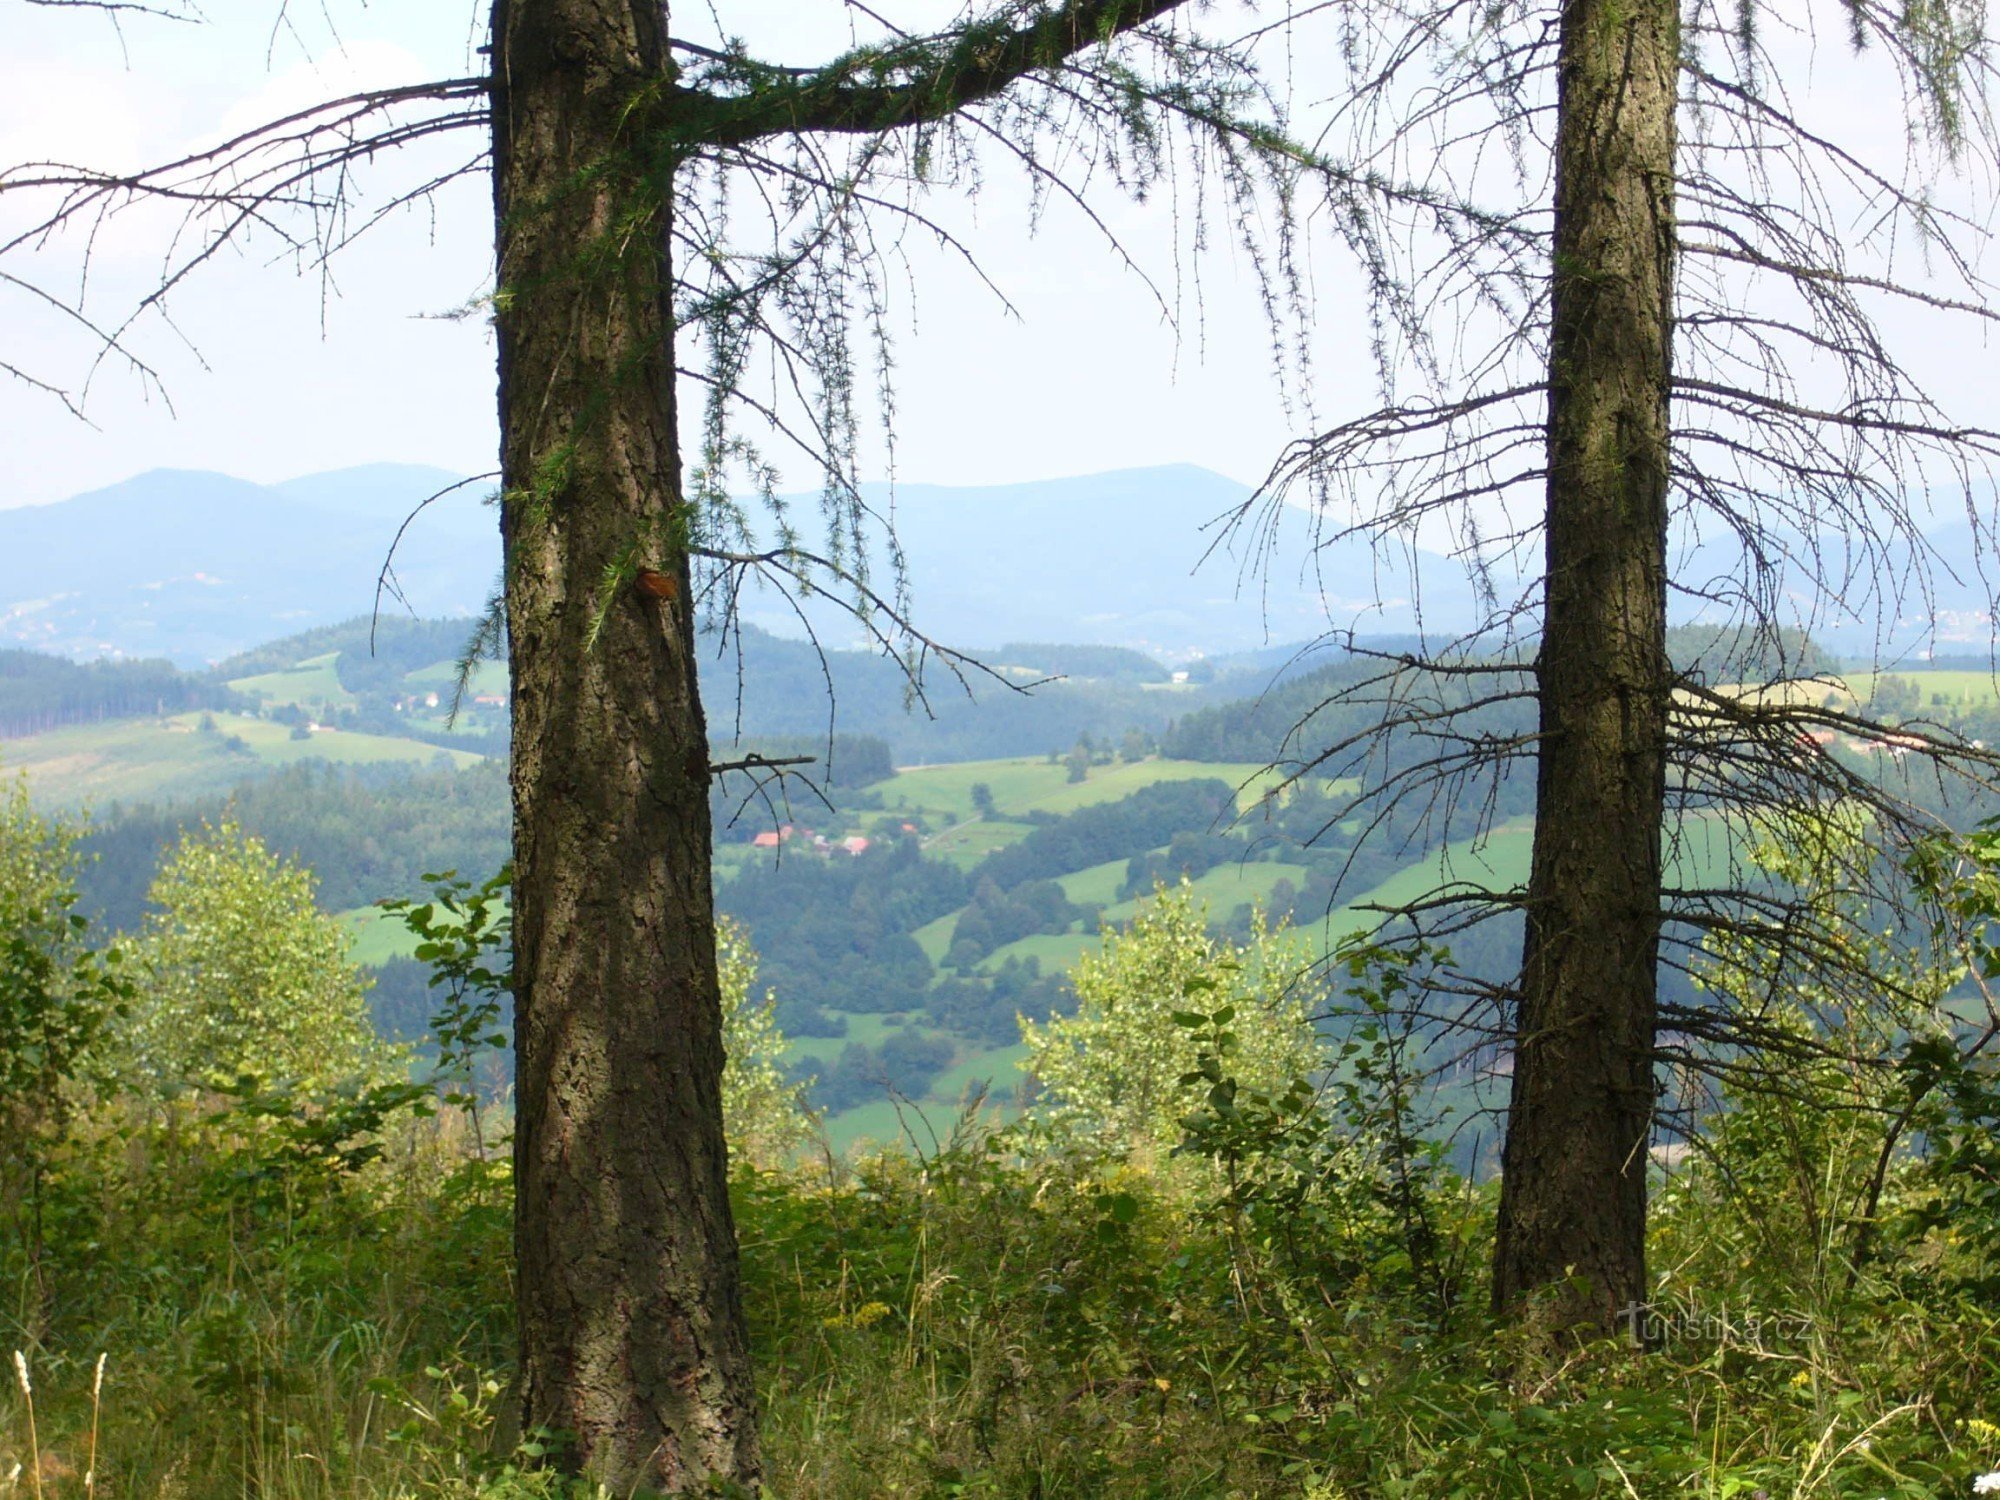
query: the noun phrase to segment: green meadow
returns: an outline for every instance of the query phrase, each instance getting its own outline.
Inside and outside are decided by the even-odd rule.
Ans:
[[[357,700],[340,684],[335,664],[340,653],[335,651],[302,660],[290,668],[233,679],[227,685],[235,691],[274,704],[295,704],[303,706],[330,705],[336,707],[352,707]]]
[[[52,806],[102,805],[115,801],[159,800],[224,792],[262,770],[313,760],[353,765],[405,762],[428,763],[444,755],[460,768],[483,759],[470,751],[448,750],[415,740],[350,731],[327,731],[296,739],[287,726],[242,714],[213,713],[214,730],[202,731],[200,712],[160,718],[132,719],[62,729],[8,741],[0,753],[9,769],[25,772],[36,798]]]
[[[1084,781],[1070,783],[1066,764],[1032,759],[1009,759],[902,768],[891,782],[880,784],[886,808],[968,820],[976,816],[971,787],[986,784],[1001,815],[1017,818],[1032,811],[1059,815],[1102,802],[1116,801],[1148,785],[1167,780],[1220,779],[1239,788],[1239,806],[1249,806],[1269,783],[1265,767],[1244,763],[1216,763],[1155,759],[1092,767]]]

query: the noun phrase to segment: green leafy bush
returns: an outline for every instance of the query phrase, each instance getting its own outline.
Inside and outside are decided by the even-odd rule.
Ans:
[[[308,1094],[354,1077],[383,1078],[402,1071],[400,1055],[377,1039],[368,1021],[363,985],[343,929],[314,905],[312,876],[227,821],[184,834],[160,867],[149,895],[153,910],[135,947],[140,990],[121,1038],[124,1063],[134,1086],[159,1093],[252,1075],[289,1081]]]
[[[1275,1094],[1324,1065],[1311,1017],[1318,996],[1303,947],[1285,932],[1259,924],[1245,944],[1217,938],[1209,929],[1207,908],[1185,883],[1158,889],[1123,932],[1107,932],[1101,950],[1080,960],[1072,976],[1078,1002],[1074,1015],[1020,1025],[1032,1075],[1042,1088],[1044,1113],[1105,1141],[1167,1150],[1181,1140],[1183,1119],[1200,1095],[1190,1075],[1197,1068],[1200,1046],[1174,1018],[1226,994],[1236,1007],[1239,1045],[1231,1061],[1234,1074],[1244,1086]]]

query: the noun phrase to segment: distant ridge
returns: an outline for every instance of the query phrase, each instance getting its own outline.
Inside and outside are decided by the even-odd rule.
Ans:
[[[76,656],[165,657],[184,667],[198,667],[282,633],[349,617],[372,606],[376,577],[399,523],[419,502],[460,476],[418,465],[369,465],[266,486],[203,471],[157,470],[65,501],[0,511],[0,642]],[[494,517],[472,487],[427,509],[398,550],[395,575],[412,608],[426,616],[476,613],[499,567],[499,545]]]
[[[936,641],[985,649],[1010,640],[1129,647],[1170,661],[1316,637],[1332,623],[1378,634],[1415,628],[1408,601],[1377,596],[1396,581],[1358,541],[1312,552],[1307,518],[1295,512],[1263,550],[1216,527],[1251,495],[1246,485],[1184,464],[1002,486],[866,486],[865,495],[880,515],[893,515],[909,567],[916,622]],[[461,477],[422,466],[375,464],[262,485],[215,473],[162,469],[58,503],[0,511],[0,642],[70,655],[161,657],[197,667],[281,635],[350,618],[373,607],[377,573],[399,523],[418,503]],[[479,483],[427,507],[400,544],[394,574],[411,608],[427,617],[473,614],[481,608],[500,566],[497,524]],[[1423,557],[1426,618],[1450,630],[1470,620],[1471,592],[1455,563]],[[803,634],[799,614],[771,588],[749,588],[743,599],[745,619],[783,636]],[[857,644],[855,624],[823,599],[808,606],[806,618],[829,645]],[[809,536],[812,500],[800,496],[793,512]]]
[[[879,515],[892,515],[909,568],[917,625],[931,638],[956,645],[1035,640],[1127,647],[1173,661],[1192,655],[1247,651],[1322,636],[1332,625],[1374,634],[1415,629],[1409,586],[1358,540],[1330,544],[1315,553],[1308,516],[1288,509],[1274,537],[1253,526],[1235,533],[1222,524],[1253,496],[1250,487],[1198,466],[1170,465],[1000,486],[863,485],[863,496]],[[1436,554],[1419,554],[1426,618],[1448,631],[1470,624],[1473,594],[1460,566]],[[773,592],[745,596],[744,617],[776,634],[798,634],[797,613]],[[858,632],[837,609],[821,600],[806,615],[832,643],[855,644]]]

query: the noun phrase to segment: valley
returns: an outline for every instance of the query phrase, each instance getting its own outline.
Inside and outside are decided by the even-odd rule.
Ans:
[[[971,1091],[1011,1109],[1022,1084],[1016,1015],[1039,1021],[1071,1004],[1065,974],[1161,884],[1186,881],[1218,931],[1245,933],[1255,908],[1297,925],[1320,954],[1380,921],[1380,911],[1454,883],[1505,891],[1524,883],[1533,825],[1521,782],[1503,778],[1478,820],[1386,827],[1364,847],[1337,814],[1362,781],[1271,768],[1287,729],[1354,673],[1337,660],[1282,680],[1244,670],[1180,685],[1142,653],[1046,646],[1007,648],[1023,677],[1077,664],[1101,672],[996,695],[959,712],[957,743],[1012,748],[1029,724],[1060,734],[1040,752],[908,763],[896,745],[937,745],[935,721],[885,707],[866,663],[835,659],[836,679],[860,684],[832,742],[801,730],[809,716],[762,707],[785,690],[756,680],[744,737],[717,759],[754,751],[812,756],[805,778],[720,777],[712,800],[718,909],[746,926],[788,1038],[792,1076],[811,1080],[834,1149],[946,1127]],[[244,651],[209,673],[145,684],[156,699],[215,704],[160,714],[117,713],[7,738],[0,763],[25,775],[39,803],[94,815],[87,897],[113,926],[137,924],[152,864],[181,827],[228,818],[313,868],[372,980],[376,1020],[391,1036],[422,1037],[432,999],[410,935],[372,903],[417,891],[427,870],[488,873],[506,850],[505,670],[478,663],[459,696],[454,655],[470,626],[451,620],[327,626]],[[1827,680],[1813,692],[1846,706],[1877,695],[1972,722],[1996,709],[1991,677],[1952,667]],[[1741,849],[1719,822],[1683,821],[1669,871],[1680,885],[1718,884]],[[1463,940],[1466,967],[1500,978],[1517,955],[1518,927],[1503,920]],[[817,667],[806,649],[755,636],[758,667],[795,686]],[[139,669],[110,666],[67,690],[75,717]],[[1859,743],[1846,748],[1859,763],[1880,753]]]

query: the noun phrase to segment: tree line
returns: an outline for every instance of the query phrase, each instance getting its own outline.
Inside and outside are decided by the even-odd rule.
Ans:
[[[133,717],[170,715],[197,710],[243,710],[249,702],[217,681],[182,671],[165,660],[77,662],[28,650],[0,649],[0,736],[26,736],[58,728]]]

